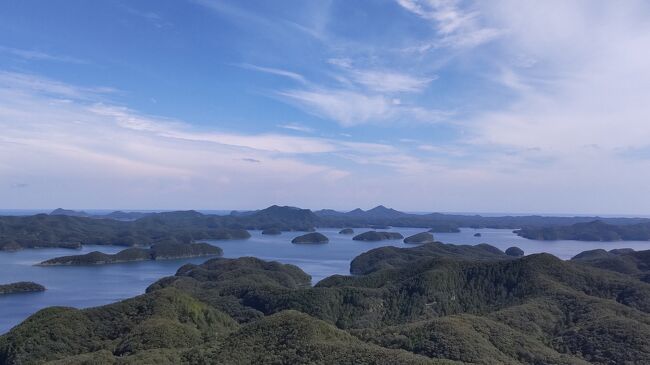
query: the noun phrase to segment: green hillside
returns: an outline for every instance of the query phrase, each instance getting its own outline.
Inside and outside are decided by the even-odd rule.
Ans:
[[[592,267],[575,261],[563,261],[545,253],[513,258],[490,246],[457,246],[432,243],[408,249],[384,248],[371,251],[358,257],[352,265],[364,275],[328,277],[312,288],[309,276],[296,267],[252,258],[229,259],[215,258],[200,265],[186,264],[172,277],[163,278],[148,288],[146,294],[118,303],[92,309],[48,308],[35,314],[0,338],[0,363],[9,364],[258,364],[461,364],[643,364],[650,363],[650,286],[636,276]]]

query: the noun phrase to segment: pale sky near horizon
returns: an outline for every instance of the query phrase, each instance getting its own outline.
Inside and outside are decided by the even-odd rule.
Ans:
[[[68,208],[95,209],[256,209],[275,204],[344,210],[381,204],[405,211],[631,214],[650,215],[650,1],[526,1],[504,0],[478,1],[433,0],[301,1],[168,0],[160,1],[5,0],[0,5],[0,209]]]

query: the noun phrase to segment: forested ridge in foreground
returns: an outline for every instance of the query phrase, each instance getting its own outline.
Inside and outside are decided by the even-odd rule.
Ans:
[[[43,309],[0,338],[0,364],[398,364],[650,364],[650,285],[634,275],[593,267],[590,260],[563,261],[546,253],[514,258],[489,245],[461,246],[431,243],[412,248],[381,248],[369,251],[353,261],[353,270],[364,275],[352,276],[334,275],[310,287],[310,277],[297,267],[251,258],[209,260],[200,265],[183,265],[173,277],[166,277],[151,285],[143,295],[110,305],[82,310],[58,307]],[[638,266],[647,265],[647,253],[633,256]]]

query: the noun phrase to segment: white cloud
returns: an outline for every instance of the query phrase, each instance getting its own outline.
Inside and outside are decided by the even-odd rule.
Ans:
[[[517,100],[508,107],[480,116],[476,123],[481,141],[525,148],[536,147],[559,158],[569,159],[584,153],[583,145],[599,145],[602,151],[610,153],[617,149],[647,145],[650,138],[650,126],[647,119],[650,109],[646,96],[650,94],[650,74],[647,70],[646,60],[650,58],[650,26],[647,21],[650,12],[648,4],[631,2],[626,5],[599,2],[597,11],[588,3],[550,2],[534,6],[505,1],[494,3],[498,10],[492,10],[494,20],[513,30],[504,43],[513,48],[509,54],[524,53],[531,54],[537,61],[533,68],[505,68],[500,81],[517,92]],[[541,17],[537,15],[551,11],[559,12],[555,17]]]
[[[5,86],[7,90],[11,89],[18,93],[24,92],[29,93],[36,93],[55,97],[60,101],[64,98],[68,98],[88,100],[100,100],[107,94],[117,93],[117,90],[109,87],[84,87],[72,86],[52,79],[21,73],[0,71],[0,84]]]
[[[328,154],[353,161],[362,156],[373,156],[379,162],[382,154],[395,155],[396,149],[384,144],[289,136],[280,134],[261,134],[251,135],[199,130],[179,121],[144,115],[127,108],[113,105],[107,102],[98,103],[85,97],[76,98],[87,89],[39,78],[34,75],[6,74],[0,80],[0,128],[4,131],[0,137],[0,180],[19,181],[30,186],[30,197],[0,188],[0,199],[9,204],[25,206],[56,206],[64,204],[89,207],[106,205],[108,201],[102,197],[111,196],[110,201],[116,207],[171,207],[205,207],[230,205],[236,207],[258,207],[281,198],[290,203],[289,191],[303,199],[312,196],[314,191],[333,191],[338,181],[345,179],[351,173],[334,166],[310,162],[308,157],[315,154]],[[60,103],[61,96],[69,97]],[[215,199],[213,204],[206,197]]]
[[[348,58],[331,58],[327,60],[329,64],[343,68],[351,68],[353,63],[352,59]]]
[[[427,20],[433,22],[440,38],[430,44],[417,46],[421,51],[425,51],[433,47],[441,46],[464,47],[471,48],[490,41],[498,37],[503,32],[498,29],[481,25],[479,19],[480,15],[477,11],[467,10],[460,6],[460,1],[456,0],[396,0],[403,8]]]
[[[417,77],[403,73],[387,70],[354,69],[343,65],[343,73],[334,75],[343,85],[337,88],[321,87],[305,82],[305,88],[278,91],[277,95],[313,114],[323,118],[334,120],[346,127],[367,123],[381,122],[393,119],[397,121],[438,122],[449,116],[451,112],[445,112],[406,104],[399,98],[389,95],[401,93],[420,93],[437,77]]]
[[[181,123],[139,115],[125,108],[98,105],[89,109],[100,115],[110,117],[120,126],[128,130],[148,132],[161,137],[197,142],[208,142],[223,145],[251,149],[261,151],[293,154],[316,153],[323,153],[336,151],[339,147],[335,142],[316,138],[307,138],[276,134],[245,135],[233,133],[194,131],[188,126]]]
[[[289,123],[285,124],[278,125],[279,129],[280,128],[297,131],[305,133],[313,133],[315,129],[296,123]]]
[[[180,121],[145,115],[108,101],[114,91],[105,88],[79,87],[32,75],[0,72],[0,179],[7,182],[0,190],[0,199],[7,205],[47,205],[57,197],[75,199],[89,206],[105,206],[96,195],[98,190],[122,204],[153,207],[151,202],[165,201],[168,207],[228,206],[256,208],[271,202],[321,207],[323,201],[366,204],[377,201],[417,209],[647,213],[650,197],[649,121],[650,74],[646,64],[650,56],[650,6],[647,2],[567,1],[523,2],[514,0],[474,2],[399,0],[401,6],[433,27],[436,37],[427,44],[403,44],[428,54],[396,54],[375,45],[358,52],[334,43],[322,55],[328,71],[306,67],[304,74],[285,69],[246,64],[242,67],[295,80],[296,85],[273,94],[313,114],[348,127],[376,123],[404,144],[362,143],[364,129],[356,128],[353,137],[333,131],[340,139],[280,133],[249,134],[197,128]],[[270,38],[285,40],[287,21],[273,23],[266,16],[215,1],[202,0],[245,25],[253,21]],[[428,95],[424,92],[456,81],[434,82],[434,73],[445,79],[447,66],[474,90],[471,99],[457,100],[470,94],[442,89]],[[482,110],[438,111],[430,107],[451,100],[462,106],[477,103]],[[408,122],[448,122],[428,130],[419,124],[396,130]],[[291,122],[277,127],[308,132],[308,127]],[[8,190],[12,183],[29,184],[29,188]],[[490,47],[473,48],[491,41]],[[24,52],[23,58],[39,56]],[[321,35],[327,30],[316,27]]]
[[[301,83],[306,84],[307,82],[305,78],[301,75],[297,73],[280,69],[259,66],[248,64],[242,64],[241,67],[247,69],[266,73],[285,77]]]
[[[279,94],[308,112],[320,117],[333,120],[346,127],[370,123],[385,123],[389,122],[398,123],[437,123],[450,117],[454,112],[431,109],[399,103],[395,103],[395,99],[379,94],[353,91],[342,89],[321,89],[293,90],[280,91]]]
[[[390,100],[380,95],[367,95],[356,92],[344,90],[315,89],[313,90],[293,90],[283,91],[278,93],[296,102],[307,110],[307,111],[319,116],[335,120],[346,126],[350,126],[364,123],[370,121],[384,120],[394,115],[395,111]]]
[[[364,86],[369,90],[380,93],[413,92],[419,92],[423,90],[428,86],[430,82],[436,79],[436,77],[420,78],[410,75],[393,71],[377,70],[352,70],[351,76],[355,82]]]
[[[76,58],[67,56],[55,55],[48,53],[35,50],[22,49],[4,46],[0,46],[0,53],[4,53],[12,55],[26,60],[49,61],[71,63],[80,64],[87,63],[86,61]]]
[[[157,28],[162,28],[172,26],[172,23],[168,21],[160,14],[156,12],[148,10],[140,10],[129,6],[125,4],[119,4],[118,6],[128,13],[132,15],[143,19],[151,24]]]

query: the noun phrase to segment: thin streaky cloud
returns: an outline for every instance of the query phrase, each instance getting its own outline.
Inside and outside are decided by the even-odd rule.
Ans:
[[[241,160],[246,162],[255,163],[261,163],[261,161],[257,159],[251,158],[242,158]]]
[[[343,68],[351,68],[353,64],[353,63],[352,59],[348,58],[330,58],[326,61],[330,64]]]
[[[442,47],[448,47],[471,48],[493,40],[502,34],[502,30],[490,27],[482,26],[479,19],[480,15],[479,11],[462,9],[458,0],[396,0],[398,4],[405,9],[418,16],[432,22],[440,37],[427,44],[417,46],[420,51],[427,51],[433,48]]]
[[[120,4],[120,7],[125,11],[130,14],[143,19],[158,28],[162,28],[172,26],[172,23],[167,20],[160,14],[154,11],[141,10],[128,6],[125,4]]]
[[[296,89],[277,92],[281,96],[286,97],[288,101],[293,102],[307,111],[312,114],[339,122],[342,126],[352,126],[374,121],[378,121],[387,119],[395,113],[392,103],[386,97],[379,95],[367,95],[363,93],[345,90],[329,89],[320,89],[300,90]]]
[[[45,61],[49,61],[69,63],[80,64],[85,64],[89,62],[78,58],[67,56],[57,55],[40,51],[34,50],[22,49],[4,46],[0,46],[0,53],[8,54],[27,60]]]
[[[307,133],[313,133],[315,129],[300,124],[294,123],[290,123],[286,124],[282,124],[277,126],[280,128],[297,131]]]
[[[423,90],[428,86],[430,82],[435,80],[438,76],[428,77],[417,77],[403,73],[385,70],[353,70],[349,72],[354,81],[364,86],[369,90],[381,93],[412,92],[419,92]]]
[[[266,73],[279,76],[285,77],[304,84],[308,83],[306,79],[301,75],[297,73],[281,69],[260,66],[249,64],[240,64],[239,67],[250,70]]]
[[[49,78],[31,74],[4,71],[0,71],[0,87],[4,86],[31,93],[40,93],[50,95],[54,95],[61,98],[70,98],[82,100],[87,100],[100,101],[108,95],[119,93],[118,89],[103,86],[99,87],[85,87],[73,86],[69,84]]]

